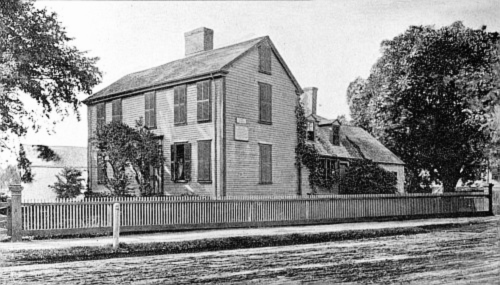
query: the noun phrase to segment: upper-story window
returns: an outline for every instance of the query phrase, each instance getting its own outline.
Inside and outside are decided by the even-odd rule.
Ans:
[[[96,107],[97,123],[97,127],[100,127],[105,125],[106,123],[106,114],[105,103],[98,103]]]
[[[271,48],[267,45],[262,45],[258,47],[259,55],[259,71],[267,74],[271,74],[271,65],[272,67],[271,61],[272,63],[271,56]]]
[[[150,92],[145,94],[145,126],[151,129],[152,128],[156,128],[156,93],[154,92]]]
[[[122,99],[116,99],[112,101],[112,121],[115,121],[122,122]]]
[[[314,122],[312,121],[308,121],[307,124],[307,140],[314,141],[315,139],[315,129]]]
[[[187,123],[187,102],[186,89],[186,85],[181,85],[183,86],[178,86],[174,88],[174,124],[177,125],[182,125]]]
[[[270,84],[262,83],[259,82],[259,123],[270,124],[272,123],[272,87]]]
[[[211,98],[210,85],[210,81],[205,81],[201,82],[197,82],[197,121],[200,122],[206,122],[211,120]]]

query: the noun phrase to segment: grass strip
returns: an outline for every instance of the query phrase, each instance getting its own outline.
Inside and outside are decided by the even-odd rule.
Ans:
[[[264,236],[233,237],[195,240],[176,242],[161,242],[134,244],[129,244],[121,243],[119,249],[115,250],[110,246],[90,247],[77,247],[58,249],[22,250],[10,251],[5,254],[6,267],[11,262],[13,266],[20,262],[24,264],[29,263],[53,263],[73,261],[104,259],[112,258],[166,254],[191,253],[210,251],[281,246],[305,244],[370,238],[400,235],[410,235],[424,233],[431,231],[423,227],[413,227],[411,228],[399,228],[349,231],[322,233],[306,233]]]

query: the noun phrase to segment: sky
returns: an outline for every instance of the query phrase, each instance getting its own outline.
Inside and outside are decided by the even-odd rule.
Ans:
[[[71,44],[93,56],[99,57],[98,66],[103,73],[102,83],[94,88],[95,93],[127,74],[160,65],[184,57],[184,33],[203,26],[214,30],[214,49],[265,35],[269,36],[302,87],[318,87],[318,114],[330,118],[349,113],[346,97],[346,91],[349,83],[359,76],[366,78],[370,72],[370,68],[380,56],[380,43],[384,40],[393,38],[402,33],[411,25],[433,25],[440,27],[461,20],[467,27],[478,28],[485,24],[489,31],[500,31],[500,0],[484,1],[465,0],[445,1],[347,1],[258,1],[244,2],[228,1],[218,2],[156,1],[152,2],[138,1],[38,1],[34,6],[56,12],[59,20],[73,40]],[[55,126],[50,133],[44,130],[29,133],[21,142],[31,144],[87,146],[87,125],[86,106],[82,104],[80,122],[74,114]],[[83,100],[87,96],[80,93],[79,98]]]

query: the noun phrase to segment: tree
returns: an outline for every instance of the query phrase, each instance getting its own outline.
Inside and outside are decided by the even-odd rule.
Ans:
[[[453,191],[459,179],[468,180],[473,177],[474,171],[487,157],[486,150],[494,134],[491,125],[493,118],[493,109],[499,100],[499,33],[487,32],[484,26],[480,29],[466,28],[460,21],[436,30],[433,26],[412,26],[402,34],[393,39],[382,42],[382,56],[373,67],[367,84],[371,93],[368,103],[374,109],[368,110],[373,117],[369,124],[371,133],[405,161],[412,177],[418,178],[418,173],[423,170],[428,170],[430,181],[442,181],[445,192]],[[419,183],[414,179],[413,185]]]
[[[38,9],[34,7],[33,1],[3,0],[0,4],[0,111],[2,123],[0,127],[0,150],[8,148],[7,141],[10,135],[24,136],[30,127],[37,131],[40,127],[38,121],[40,116],[35,109],[28,109],[24,103],[27,99],[35,100],[45,118],[52,118],[55,112],[60,116],[64,117],[69,114],[68,110],[73,110],[79,119],[79,108],[81,104],[75,95],[79,93],[91,94],[93,87],[99,83],[101,74],[95,65],[98,58],[87,57],[85,52],[78,51],[75,47],[67,45],[72,39],[68,37],[65,30],[58,21],[55,13],[51,13],[44,9]]]
[[[366,130],[366,131],[370,131],[370,121],[373,117],[370,111],[372,106],[370,106],[370,102],[372,96],[368,89],[368,81],[359,77],[349,84],[347,91],[347,100],[350,110],[350,115],[352,119],[351,123],[356,126],[360,127]]]
[[[82,172],[76,168],[66,167],[62,169],[59,175],[56,175],[57,181],[52,185],[48,186],[53,189],[56,193],[58,198],[74,198],[81,194],[84,188],[83,183],[84,179],[80,176],[82,176]]]
[[[163,165],[164,158],[160,151],[158,142],[155,138],[156,135],[145,127],[144,128],[142,119],[136,122],[136,127],[134,128],[120,122],[112,122],[98,128],[92,141],[97,151],[98,159],[102,168],[106,186],[116,195],[120,196],[126,194],[126,189],[130,182],[130,178],[127,173],[127,169],[131,169],[134,173],[133,177],[139,186],[139,189],[142,195],[149,195],[152,191],[152,181],[155,177],[151,172],[151,167],[159,167]],[[114,176],[108,178],[107,171],[108,164]]]
[[[12,165],[8,165],[5,169],[0,169],[0,189],[8,189],[8,185],[19,184],[21,181],[21,179],[16,167],[16,166]]]
[[[366,160],[352,160],[344,176],[340,181],[340,194],[393,194],[397,193],[397,176],[390,172],[382,168],[374,162]]]

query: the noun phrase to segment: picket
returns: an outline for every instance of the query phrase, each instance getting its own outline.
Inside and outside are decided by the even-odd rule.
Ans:
[[[22,216],[23,230],[31,235],[70,234],[84,232],[103,232],[110,230],[112,223],[112,204],[121,203],[121,224],[125,231],[140,231],[183,228],[183,229],[198,228],[263,225],[296,224],[316,223],[322,221],[339,221],[347,219],[381,218],[390,217],[426,216],[446,214],[456,215],[465,214],[484,213],[489,212],[488,193],[461,193],[427,194],[391,194],[369,195],[333,195],[289,196],[241,196],[219,197],[196,196],[132,197],[105,197],[78,199],[36,200],[24,200],[22,204]]]

